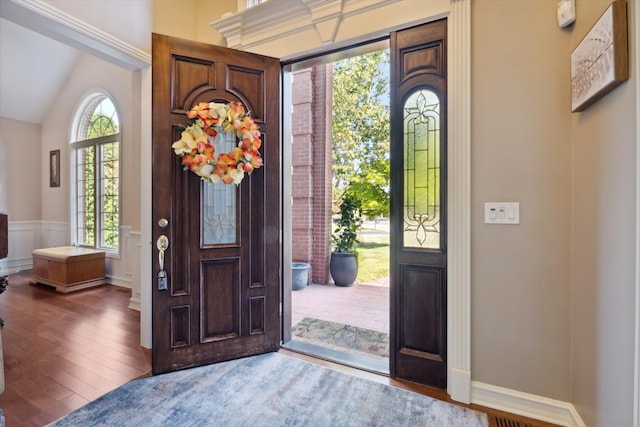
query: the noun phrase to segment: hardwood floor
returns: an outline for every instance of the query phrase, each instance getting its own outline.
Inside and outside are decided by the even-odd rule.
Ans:
[[[127,308],[131,290],[115,286],[103,286],[63,295],[46,286],[29,284],[30,270],[9,277],[10,285],[0,296],[0,317],[6,322],[2,330],[5,377],[5,391],[0,396],[0,405],[9,427],[39,427],[56,420],[124,383],[136,378],[149,375],[151,367],[151,354],[139,346],[139,312]],[[444,392],[310,357],[281,348],[283,353],[354,375],[414,391],[435,398],[453,403]],[[474,405],[462,405],[488,413],[490,427],[548,427],[553,425]]]
[[[0,316],[5,322],[2,331],[5,377],[5,391],[0,396],[0,406],[6,418],[6,425],[11,427],[42,426],[63,416],[132,379],[149,374],[151,367],[151,353],[140,347],[139,312],[128,308],[130,289],[108,285],[63,295],[44,285],[30,285],[31,271],[25,271],[9,277],[9,287],[0,297]]]

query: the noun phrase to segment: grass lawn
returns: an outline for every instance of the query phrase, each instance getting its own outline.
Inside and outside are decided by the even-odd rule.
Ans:
[[[389,276],[389,234],[370,234],[366,233],[360,233],[359,238],[360,242],[357,249],[358,259],[358,275],[357,280],[362,283]]]

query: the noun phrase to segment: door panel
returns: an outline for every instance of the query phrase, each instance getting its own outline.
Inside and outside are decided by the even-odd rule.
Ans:
[[[158,373],[277,350],[280,336],[279,301],[281,254],[279,234],[281,209],[279,116],[280,60],[154,34],[153,39],[153,225],[153,243],[162,234],[167,235],[170,243],[164,258],[168,279],[168,290],[159,290],[153,282],[153,372]],[[186,114],[197,102],[241,102],[261,129],[264,165],[245,178],[238,186],[206,183],[193,173],[183,170],[180,160],[173,152],[171,144],[178,139],[188,119]],[[226,132],[218,152],[230,151],[237,141]],[[159,272],[158,251],[154,251],[154,279]],[[159,223],[162,217],[169,221],[164,229]]]
[[[441,331],[440,322],[442,315],[441,310],[443,297],[442,292],[442,270],[436,268],[408,266],[402,265],[402,279],[400,283],[401,303],[403,310],[402,317],[403,325],[400,329],[401,333],[401,352],[422,352],[425,357],[440,361],[444,361],[444,354],[443,337],[439,335]],[[415,328],[410,325],[424,325],[420,328]]]
[[[446,86],[446,19],[391,33],[391,216],[392,220],[391,247],[391,347],[391,376],[421,383],[442,389],[446,389],[446,328],[446,288],[446,234],[447,230],[446,213],[446,113],[447,109]]]

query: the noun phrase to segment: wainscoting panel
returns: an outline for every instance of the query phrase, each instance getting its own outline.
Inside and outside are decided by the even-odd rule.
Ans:
[[[140,311],[141,304],[140,295],[140,231],[132,231],[132,226],[120,226],[120,251],[119,255],[107,254],[107,281],[111,284],[131,289],[132,293],[129,305],[129,308]]]
[[[50,221],[9,221],[8,226],[9,254],[7,258],[0,260],[0,274],[6,275],[33,268],[32,253],[35,249],[51,247],[68,246],[70,233],[68,223]],[[108,283],[132,289],[132,294],[129,305],[130,309],[140,310],[141,303],[140,290],[140,231],[132,231],[132,226],[120,226],[121,246],[119,256],[107,254],[106,265],[107,279]]]
[[[39,221],[8,221],[8,257],[0,262],[0,271],[4,274],[11,274],[22,270],[31,269],[33,264],[32,259],[32,253],[34,249],[41,248],[41,233],[42,223]]]
[[[42,248],[68,246],[69,244],[69,240],[70,232],[68,223],[47,221],[42,221],[41,224],[41,233],[40,231],[41,239],[40,244]]]
[[[124,257],[126,270],[131,280],[131,284],[132,294],[129,305],[129,308],[139,311],[141,310],[141,295],[140,278],[141,236],[140,232],[129,231],[126,235],[122,234],[126,241],[127,255]]]

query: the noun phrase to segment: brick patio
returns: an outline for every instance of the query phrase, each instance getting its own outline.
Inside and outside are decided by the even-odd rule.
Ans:
[[[356,283],[350,287],[338,287],[332,284],[324,285],[312,284],[300,290],[292,291],[292,324],[294,325],[305,317],[309,317],[351,325],[389,333],[389,292],[388,277],[368,284]]]

